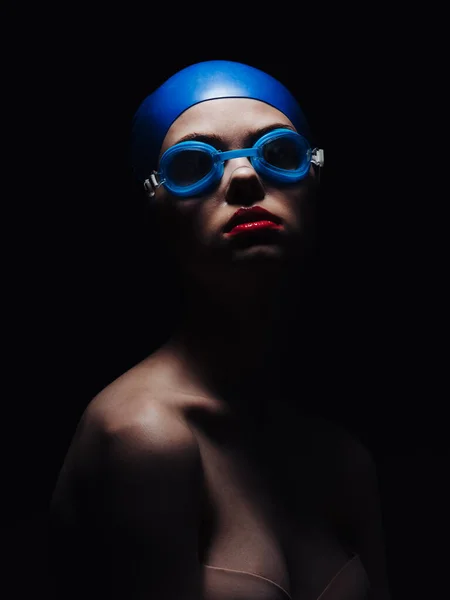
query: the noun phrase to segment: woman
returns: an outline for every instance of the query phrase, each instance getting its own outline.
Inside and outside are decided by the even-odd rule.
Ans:
[[[307,378],[306,352],[299,351],[298,372],[286,361],[280,346],[295,318],[308,322],[307,271],[314,242],[314,206],[324,151],[313,146],[306,118],[290,91],[271,76],[248,65],[227,61],[204,61],[177,72],[142,102],[133,121],[132,154],[135,173],[148,195],[152,213],[183,285],[183,312],[170,338],[148,357],[115,380],[91,401],[79,424],[54,491],[51,514],[56,571],[71,582],[63,597],[86,597],[173,600],[382,600],[389,598],[374,464],[367,450],[344,431],[330,423],[300,415],[302,380]],[[292,278],[303,293],[293,300]]]

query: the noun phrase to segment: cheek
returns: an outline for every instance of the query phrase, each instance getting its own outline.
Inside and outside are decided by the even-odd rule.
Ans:
[[[180,260],[193,252],[205,238],[211,228],[210,224],[212,217],[206,209],[204,198],[199,198],[181,199],[173,197],[166,193],[158,199],[161,210],[161,227],[167,243]]]
[[[313,221],[314,196],[308,186],[301,185],[289,189],[282,192],[278,191],[274,196],[278,196],[280,208],[280,216],[285,220],[287,225],[295,231],[303,230]]]
[[[203,203],[199,210],[195,220],[196,234],[199,241],[210,245],[214,245],[218,241],[220,233],[226,221],[226,216],[230,210],[223,207],[221,209],[221,203],[223,204],[218,195],[210,195],[207,200]]]
[[[194,246],[213,245],[224,224],[223,219],[223,211],[220,207],[223,203],[223,199],[218,192],[205,196],[183,200],[170,198],[171,208],[171,215],[170,219],[177,223],[176,229],[178,233],[187,242]]]

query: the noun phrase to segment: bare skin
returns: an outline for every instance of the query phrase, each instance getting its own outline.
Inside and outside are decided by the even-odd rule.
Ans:
[[[287,375],[273,350],[278,328],[289,327],[289,316],[283,312],[282,283],[292,267],[302,257],[312,225],[309,208],[315,183],[314,172],[298,185],[280,191],[262,181],[245,157],[228,161],[220,186],[206,197],[179,202],[160,187],[154,205],[186,282],[186,310],[181,325],[165,345],[103,390],[87,407],[73,440],[53,496],[52,515],[59,546],[94,559],[90,574],[98,584],[82,584],[72,596],[116,598],[172,600],[280,600],[389,599],[375,469],[368,451],[334,424],[299,417],[300,389],[296,398],[287,397],[279,379]],[[212,100],[192,107],[175,121],[164,140],[162,152],[191,132],[218,135],[226,148],[247,147],[249,136],[270,125],[293,126],[277,109],[251,99]],[[223,227],[239,206],[261,205],[283,219],[283,230],[279,238],[234,245],[223,232]],[[79,579],[89,563],[85,556]]]

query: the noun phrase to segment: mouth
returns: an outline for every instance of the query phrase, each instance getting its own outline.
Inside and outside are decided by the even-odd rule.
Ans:
[[[224,229],[224,233],[233,234],[233,235],[238,233],[264,229],[277,229],[281,228],[282,220],[265,209],[261,207],[240,208],[228,222]]]

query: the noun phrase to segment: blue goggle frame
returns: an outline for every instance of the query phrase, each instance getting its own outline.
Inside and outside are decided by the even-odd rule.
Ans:
[[[224,171],[224,162],[231,159],[243,157],[248,157],[253,167],[259,175],[277,184],[286,184],[295,183],[301,180],[308,174],[311,163],[322,166],[324,161],[324,154],[322,149],[315,148],[311,149],[309,142],[305,137],[289,129],[278,128],[264,135],[250,148],[239,149],[226,151],[220,151],[208,144],[196,141],[183,141],[168,148],[161,158],[159,171],[154,171],[150,177],[144,182],[144,186],[150,196],[154,195],[156,190],[162,185],[173,195],[181,197],[190,197],[202,194],[214,187],[222,178]],[[211,160],[211,168],[201,179],[188,185],[179,185],[169,177],[169,169],[171,161],[178,155],[185,151],[199,151],[208,154]],[[299,166],[295,169],[284,169],[271,164],[264,157],[264,148],[266,144],[280,138],[288,138],[296,144],[301,158]]]

